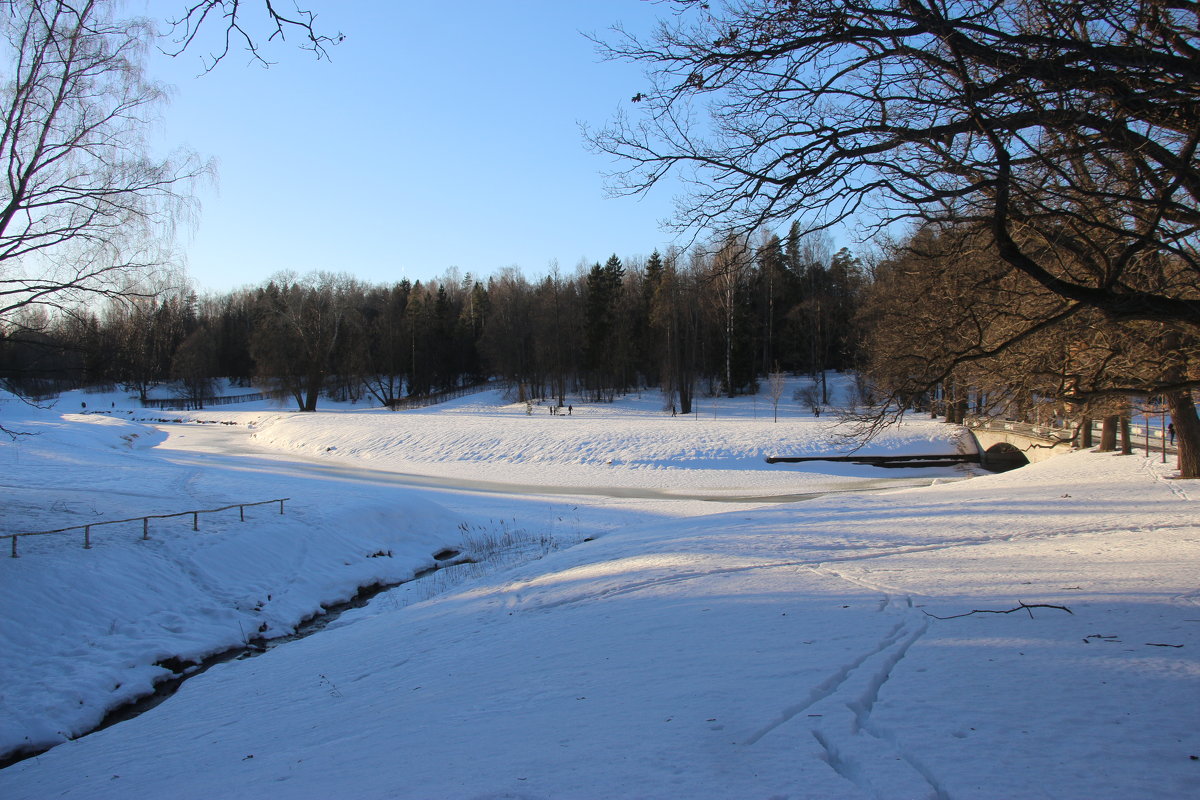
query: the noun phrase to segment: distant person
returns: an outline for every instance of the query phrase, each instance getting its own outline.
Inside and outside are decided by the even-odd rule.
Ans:
[[[1175,428],[1173,423],[1169,423],[1167,428],[1169,439],[1169,444],[1174,446],[1175,442]]]
[[[573,405],[568,405],[568,416],[572,415],[573,411]]]

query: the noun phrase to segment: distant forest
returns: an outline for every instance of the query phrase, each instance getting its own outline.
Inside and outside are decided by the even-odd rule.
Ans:
[[[515,400],[606,401],[631,390],[661,387],[665,408],[689,414],[696,393],[734,395],[757,391],[759,378],[777,372],[817,373],[851,368],[859,361],[861,336],[855,318],[870,274],[848,249],[834,250],[826,237],[801,237],[794,225],[787,237],[765,236],[756,244],[732,238],[708,247],[620,260],[616,255],[566,276],[557,272],[532,279],[509,267],[486,279],[449,273],[440,280],[367,285],[346,274],[279,275],[264,285],[206,297],[178,288],[152,296],[115,298],[105,305],[51,318],[35,308],[13,322],[0,342],[0,375],[21,392],[36,397],[79,386],[116,383],[145,398],[154,387],[170,386],[175,394],[202,404],[220,377],[292,398],[300,410],[315,410],[323,396],[391,403],[493,379],[507,382]]]

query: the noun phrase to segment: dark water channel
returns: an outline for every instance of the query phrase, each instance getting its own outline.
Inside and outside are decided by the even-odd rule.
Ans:
[[[284,644],[308,637],[324,629],[348,610],[365,607],[380,593],[427,577],[445,568],[476,562],[458,550],[446,549],[434,554],[435,564],[415,572],[411,578],[392,583],[375,583],[360,587],[354,596],[344,601],[323,607],[321,611],[300,622],[290,634],[271,638],[255,637],[242,644],[207,656],[199,661],[184,660],[172,656],[154,664],[173,673],[157,681],[152,692],[109,710],[97,726],[75,738],[79,738],[134,718],[154,708],[176,693],[183,683],[217,665],[231,661],[253,658]],[[20,750],[0,756],[0,769],[46,752],[52,747],[43,747],[30,750]]]

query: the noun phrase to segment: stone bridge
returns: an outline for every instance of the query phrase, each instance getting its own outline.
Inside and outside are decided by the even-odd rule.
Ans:
[[[1075,431],[1071,429],[997,420],[969,419],[964,425],[972,435],[978,447],[982,466],[989,470],[1000,471],[1038,462],[1073,449]]]

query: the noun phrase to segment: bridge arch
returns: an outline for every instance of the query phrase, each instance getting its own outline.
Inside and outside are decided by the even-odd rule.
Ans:
[[[1004,441],[994,443],[980,454],[981,466],[989,471],[1000,472],[1018,468],[1029,464],[1030,460],[1022,450],[1012,443]]]

